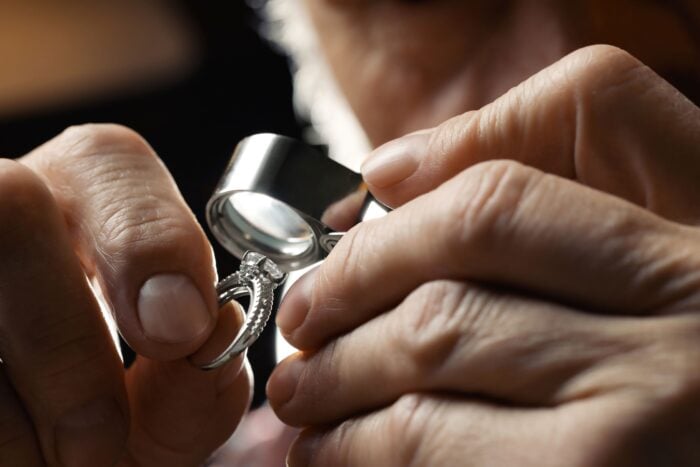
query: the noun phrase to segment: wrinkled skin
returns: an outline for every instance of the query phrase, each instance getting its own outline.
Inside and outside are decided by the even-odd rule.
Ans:
[[[198,466],[232,433],[247,408],[251,394],[251,375],[242,358],[213,372],[202,372],[186,359],[209,358],[217,336],[238,327],[240,316],[230,307],[217,314],[212,253],[204,235],[161,162],[150,147],[135,132],[116,125],[90,125],[71,128],[17,161],[0,159],[0,357],[0,464],[11,466]],[[161,334],[153,335],[136,310],[141,306],[139,290],[148,279],[163,273],[190,278],[178,281],[181,290],[195,287],[203,297],[199,301],[190,299],[187,304],[201,304],[200,310],[177,307],[178,293],[164,295],[166,316],[150,316],[150,327]],[[85,275],[100,285],[121,331],[139,355],[132,367],[124,370]]]
[[[355,227],[316,272],[297,284],[282,305],[277,321],[289,340],[304,351],[281,364],[267,384],[271,404],[282,420],[305,429],[290,450],[290,465],[698,465],[698,394],[700,255],[698,198],[700,118],[697,107],[684,97],[698,95],[697,7],[691,1],[649,2],[305,0],[335,76],[373,144],[379,146],[362,168],[369,189],[396,210],[389,216]],[[242,358],[215,372],[200,372],[190,362],[206,358],[221,331],[238,326],[233,308],[216,311],[211,250],[157,156],[139,136],[120,126],[74,127],[18,161],[0,162],[0,465],[199,466],[236,428],[250,400],[250,375]],[[139,354],[135,366],[123,371],[85,276],[100,285],[122,334]],[[159,273],[184,277],[164,313],[140,316],[141,287]],[[193,304],[192,287],[202,296],[198,307],[177,307],[187,298]],[[265,441],[263,459],[281,446]],[[600,41],[621,47],[582,48]]]
[[[688,96],[698,91],[696,44],[684,24],[694,17],[680,17],[660,2],[589,2],[589,14],[617,7],[625,16],[609,15],[606,25],[565,22],[584,2],[501,2],[491,9],[486,2],[380,2],[307,0],[337,78],[373,143],[380,144],[421,128],[429,128],[392,141],[373,151],[362,170],[371,192],[396,210],[386,217],[354,227],[322,265],[295,285],[282,304],[277,321],[287,339],[303,351],[280,364],[267,384],[270,403],[284,422],[305,428],[289,452],[289,465],[454,465],[541,466],[698,465],[700,459],[696,436],[700,429],[700,383],[694,363],[700,354],[700,208],[700,110],[662,77],[683,76]],[[640,34],[659,24],[665,25],[654,39],[679,54],[663,54]],[[625,47],[583,47],[591,37]],[[507,11],[504,28],[491,35],[498,11]],[[478,55],[488,43],[489,57]]]

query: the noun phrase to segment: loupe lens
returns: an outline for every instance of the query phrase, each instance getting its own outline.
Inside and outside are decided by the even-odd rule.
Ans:
[[[340,236],[321,221],[328,208],[356,192],[362,185],[361,175],[345,168],[316,149],[294,139],[272,134],[258,134],[246,138],[239,143],[207,206],[207,221],[216,240],[235,256],[241,259],[246,251],[259,252],[273,261],[285,272],[300,270],[324,259]]]
[[[287,257],[291,259],[302,255],[311,249],[314,244],[314,233],[312,228],[296,211],[284,203],[264,194],[249,192],[238,192],[232,194],[227,198],[221,201],[219,222],[221,227],[231,239],[238,239],[242,248],[253,249],[267,255]]]
[[[264,194],[252,192],[235,192],[221,202],[220,211],[221,215],[219,219],[220,225],[230,237],[242,240],[245,248],[252,249],[274,257],[286,257],[292,259],[302,255],[314,247],[315,241],[314,231],[308,223],[293,209],[284,203]]]

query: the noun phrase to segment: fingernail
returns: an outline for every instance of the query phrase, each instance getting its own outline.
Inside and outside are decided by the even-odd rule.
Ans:
[[[280,407],[290,401],[294,395],[301,375],[306,365],[305,360],[298,354],[281,363],[273,372],[268,381],[266,388],[266,393],[269,401],[273,407]]]
[[[162,274],[150,278],[144,284],[141,289],[138,301],[138,313],[143,330],[147,337],[155,341],[166,343],[180,343],[192,341],[205,331],[211,323],[212,317],[204,300],[196,286],[187,276],[179,274]]]
[[[290,289],[281,304],[276,316],[276,325],[285,336],[289,336],[295,329],[299,328],[304,321],[308,313],[311,303],[311,295],[317,274],[318,270],[317,267],[300,278]]]
[[[316,433],[311,433],[309,434],[303,434],[294,442],[289,451],[286,462],[288,467],[294,467],[309,466],[321,440],[321,435]]]
[[[55,429],[56,452],[60,465],[68,467],[86,467],[98,465],[113,465],[120,456],[126,441],[127,433],[127,425],[125,417],[115,400],[110,398],[96,401],[69,411],[60,418]]]
[[[378,188],[385,188],[403,181],[414,173],[417,169],[426,152],[431,132],[427,131],[421,131],[403,137],[384,144],[372,152],[362,166],[361,170],[364,180],[369,184]]]

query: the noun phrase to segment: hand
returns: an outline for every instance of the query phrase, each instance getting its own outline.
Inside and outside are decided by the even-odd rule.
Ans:
[[[696,224],[700,222],[700,212],[697,202],[700,197],[700,109],[650,69],[622,50],[608,46],[591,46],[575,52],[537,74],[485,107],[456,117],[431,130],[425,130],[391,142],[377,149],[363,166],[363,175],[373,194],[388,205],[395,207],[435,188],[467,167],[482,161],[504,158],[516,160],[549,173],[576,180],[586,185],[626,199],[673,220]]]
[[[502,101],[480,111],[493,118],[461,117],[433,131],[425,155],[410,172],[400,161],[412,148],[407,138],[383,172],[395,180],[380,187],[365,172],[373,192],[386,202],[401,207],[385,218],[360,225],[352,230],[317,271],[302,279],[287,296],[278,315],[278,323],[293,344],[307,351],[282,363],[269,380],[268,395],[279,416],[287,423],[309,427],[291,450],[291,465],[669,465],[696,465],[700,456],[691,434],[697,431],[700,387],[692,362],[698,357],[699,234],[696,229],[665,220],[618,198],[623,196],[677,222],[697,219],[698,211],[684,195],[693,196],[697,187],[689,182],[696,165],[697,109],[640,66],[633,71],[648,76],[652,90],[627,96],[639,99],[665,90],[672,101],[655,109],[670,118],[668,133],[654,132],[651,119],[625,142],[595,126],[573,138],[546,138],[547,125],[537,123],[547,112],[525,113],[526,104],[508,111],[507,101],[521,104],[529,91],[547,103],[547,93],[537,94],[535,84],[547,81],[543,73]],[[598,98],[606,91],[625,90],[625,86],[610,87],[614,79],[597,81],[603,88],[581,94],[579,74],[598,79],[617,62],[630,63],[629,56],[608,48],[594,48],[576,53],[552,69],[573,72],[574,95]],[[531,144],[513,153],[526,163],[578,180],[574,182],[511,162],[475,162],[502,154],[513,136]],[[610,159],[597,156],[609,142],[620,145],[617,160],[645,177],[610,177]],[[658,150],[673,146],[680,161],[668,162]],[[578,118],[596,107],[582,98]],[[582,187],[582,181],[618,197]],[[628,116],[645,123],[638,108]],[[574,161],[586,170],[565,171]],[[554,94],[566,94],[567,87],[553,86]],[[587,128],[581,119],[573,127],[580,131]]]
[[[380,220],[367,222],[351,231],[318,270],[289,292],[278,320],[293,345],[317,351],[294,356],[277,367],[268,384],[269,399],[283,422],[310,427],[291,449],[290,465],[618,465],[653,465],[657,456],[667,465],[696,465],[700,456],[694,434],[699,429],[700,379],[694,363],[700,355],[700,231],[665,221],[631,204],[513,162],[490,162],[471,167],[428,195],[412,201]]]
[[[214,289],[215,277],[210,246],[167,172],[150,147],[134,132],[114,125],[90,125],[70,129],[18,161],[0,160],[0,358],[0,464],[13,466],[200,465],[231,433],[249,404],[251,375],[241,359],[214,372],[201,372],[184,358],[199,349],[206,353],[209,337],[236,326],[236,313],[219,313]],[[85,275],[96,280],[112,310],[121,333],[139,355],[131,369],[124,371]]]
[[[296,437],[299,430],[283,424],[267,404],[250,412],[243,418],[234,435],[217,451],[217,455],[209,467],[229,467],[244,466],[267,467],[279,467],[285,465],[285,459],[291,443]]]

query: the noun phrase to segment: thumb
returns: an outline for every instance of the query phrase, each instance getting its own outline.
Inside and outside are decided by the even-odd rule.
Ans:
[[[685,200],[700,198],[700,149],[700,110],[663,79],[626,52],[610,46],[599,45],[578,50],[530,78],[489,105],[453,118],[435,128],[415,133],[388,143],[374,151],[362,167],[363,176],[373,194],[386,204],[395,207],[433,189],[468,167],[483,161],[497,159],[512,159],[550,173],[577,180],[589,186],[626,199],[673,220],[692,223],[700,222],[700,209]]]
[[[87,272],[96,276],[110,304],[121,333],[137,353],[151,358],[171,360],[188,355],[201,346],[214,328],[218,308],[214,286],[215,278],[211,249],[203,233],[163,164],[144,140],[131,130],[115,125],[87,125],[71,128],[26,156],[20,161],[39,174],[50,188],[65,218],[76,249]]]

